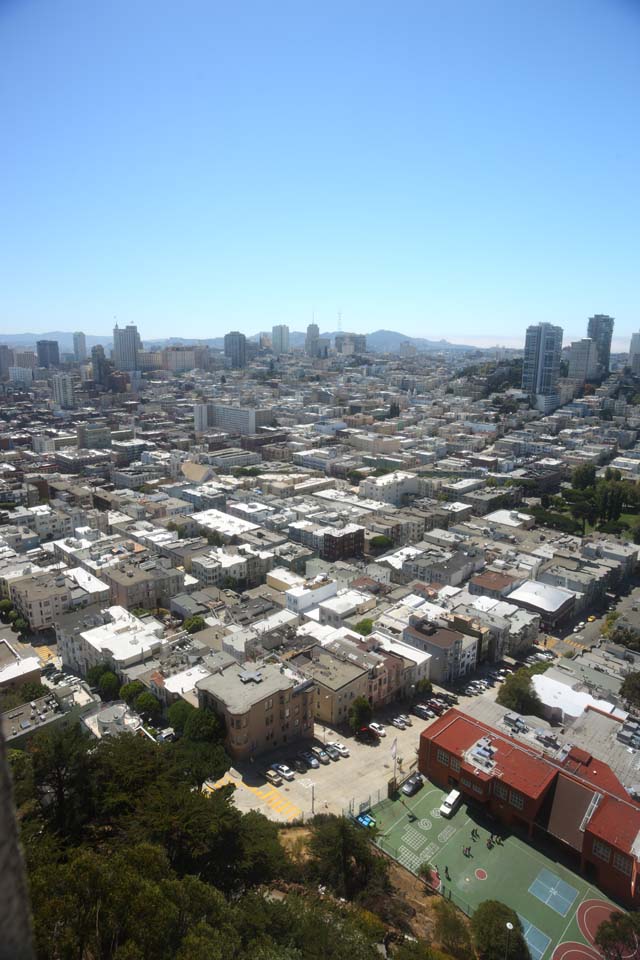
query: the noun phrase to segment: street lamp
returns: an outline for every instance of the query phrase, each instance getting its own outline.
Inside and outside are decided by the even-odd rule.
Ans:
[[[512,930],[513,932],[514,927],[513,923],[509,921],[506,922],[507,936],[505,954],[505,960],[508,960],[509,950],[510,937]]]

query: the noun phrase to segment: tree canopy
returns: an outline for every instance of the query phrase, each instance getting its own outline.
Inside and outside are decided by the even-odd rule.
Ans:
[[[516,912],[498,900],[487,900],[480,904],[472,918],[471,925],[474,942],[481,960],[504,960],[505,955],[521,960],[531,960],[531,955],[524,937],[521,922]],[[512,930],[507,929],[507,923],[512,925]]]
[[[373,714],[372,706],[367,698],[360,696],[354,700],[349,709],[348,719],[351,729],[355,731],[368,724],[372,720]]]
[[[542,716],[542,704],[533,687],[529,671],[522,669],[511,674],[499,688],[496,698],[497,702],[501,705],[522,714]]]

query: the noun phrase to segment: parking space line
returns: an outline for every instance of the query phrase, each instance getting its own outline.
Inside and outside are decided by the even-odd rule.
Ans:
[[[212,785],[205,785],[204,789],[209,792],[227,785],[231,784],[238,788],[243,788],[265,803],[269,808],[280,814],[290,821],[299,817],[302,812],[300,808],[281,793],[278,789],[271,785],[263,787],[251,786],[227,773]]]

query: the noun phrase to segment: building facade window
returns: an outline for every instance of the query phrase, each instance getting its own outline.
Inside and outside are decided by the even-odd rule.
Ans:
[[[520,793],[514,790],[510,791],[509,802],[513,807],[517,809],[522,810],[524,806],[524,796]]]
[[[460,770],[460,762],[457,758],[453,757],[452,756],[450,763],[451,770],[455,772],[459,772]]]
[[[628,876],[632,875],[632,863],[630,858],[616,851],[613,856],[613,867],[620,872]]]
[[[494,782],[494,795],[501,799],[506,800],[508,796],[508,789],[503,783],[499,782]]]
[[[592,847],[593,855],[604,862],[609,863],[611,858],[611,847],[607,844],[597,839],[594,839]]]
[[[470,788],[472,787],[472,783],[470,779],[466,777],[462,776],[460,781],[463,786]]]
[[[444,765],[449,765],[449,754],[445,751],[438,749],[436,756],[438,762]]]

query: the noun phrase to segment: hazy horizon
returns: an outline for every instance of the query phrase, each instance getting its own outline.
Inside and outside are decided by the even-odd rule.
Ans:
[[[300,330],[315,316],[322,328],[355,331],[395,328],[408,335],[505,342],[540,320],[562,325],[569,339],[585,335],[587,316],[600,311],[616,317],[616,335],[627,337],[640,326],[640,290],[637,279],[640,220],[637,161],[640,150],[640,5],[623,0],[539,0],[535,3],[415,0],[388,3],[263,4],[225,5],[196,0],[184,6],[164,0],[115,0],[102,6],[78,0],[6,0],[0,6],[0,98],[4,135],[0,248],[0,330],[82,329],[104,335],[116,318],[164,338],[185,324],[195,337],[236,329],[251,333],[282,321]]]
[[[498,335],[494,337],[484,335],[480,336],[468,335],[455,336],[422,334],[418,335],[433,341],[445,340],[452,344],[468,345],[483,349],[495,347],[519,350],[524,349],[524,331],[522,336],[507,337]],[[139,330],[142,341],[150,342],[178,337],[186,341],[202,339],[222,338],[228,330],[203,334],[191,334],[184,331],[166,336]],[[20,336],[30,334],[37,336],[55,332],[70,335],[75,331],[71,329],[54,331],[42,329],[41,331],[31,330],[3,331],[0,335],[0,344],[6,336]],[[611,348],[613,353],[628,353],[630,337],[613,335]],[[565,329],[563,340],[563,347],[567,347],[572,341],[586,336],[586,330],[573,336],[568,336]],[[112,332],[99,331],[93,332],[84,328],[83,332],[90,336],[100,337],[106,340],[112,338]],[[246,336],[254,336],[262,332],[270,332],[264,327],[262,331],[255,329],[246,331]],[[409,336],[404,330],[387,327],[377,328]],[[335,328],[321,328],[321,333],[336,333]],[[367,334],[375,333],[375,330],[349,331],[344,332],[361,332]],[[291,328],[291,332],[304,333],[304,328]]]

